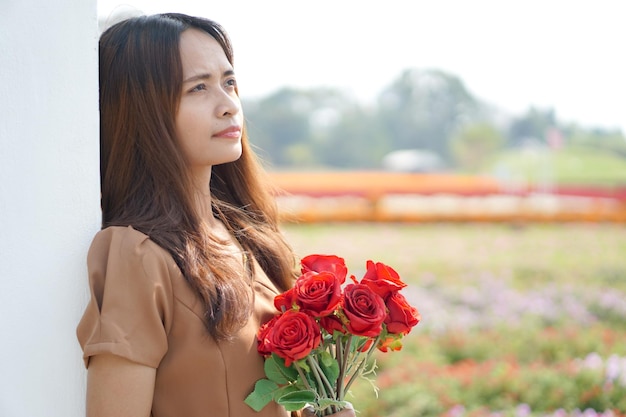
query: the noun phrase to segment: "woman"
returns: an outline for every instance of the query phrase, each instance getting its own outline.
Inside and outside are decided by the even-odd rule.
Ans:
[[[273,297],[293,285],[295,266],[294,256],[278,230],[276,209],[261,169],[248,143],[234,72],[232,47],[224,30],[213,21],[177,14],[137,17],[118,23],[103,33],[100,42],[101,181],[102,202],[102,229],[94,238],[88,256],[91,299],[77,329],[88,371],[87,415],[102,417],[288,416],[286,410],[272,403],[257,414],[243,402],[257,380],[263,377],[263,360],[256,350],[256,332],[274,314]],[[336,417],[354,417],[353,410],[343,410]]]

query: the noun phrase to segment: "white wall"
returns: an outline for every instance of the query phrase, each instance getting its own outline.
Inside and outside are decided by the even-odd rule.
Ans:
[[[0,417],[71,417],[84,415],[84,370],[75,333],[75,328],[87,300],[85,257],[90,241],[99,226],[98,125],[97,89],[97,37],[96,0],[9,0],[0,2]]]

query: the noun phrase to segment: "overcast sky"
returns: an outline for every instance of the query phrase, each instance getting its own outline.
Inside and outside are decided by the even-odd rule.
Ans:
[[[558,119],[590,127],[620,128],[626,134],[626,2],[621,0],[438,0],[434,1],[414,0],[329,0],[307,1],[269,0],[98,0],[99,15],[105,18],[122,3],[147,13],[174,11],[207,17],[222,23],[234,43],[238,81],[242,97],[256,97],[274,91],[283,86],[306,87],[332,86],[346,90],[363,100],[370,100],[406,68],[437,68],[459,76],[474,95],[508,112],[520,114],[530,107],[555,108]]]

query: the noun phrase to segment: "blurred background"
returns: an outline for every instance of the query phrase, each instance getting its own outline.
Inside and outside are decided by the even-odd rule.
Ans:
[[[378,355],[377,398],[366,381],[355,387],[352,400],[363,417],[464,416],[626,416],[626,198],[626,59],[623,48],[625,7],[621,1],[393,1],[262,1],[198,2],[133,1],[122,7],[115,0],[98,2],[101,28],[125,14],[175,11],[204,16],[222,23],[233,38],[239,86],[251,139],[277,185],[284,230],[299,255],[331,253],[345,258],[353,274],[362,275],[367,258],[391,264],[409,284],[406,297],[422,312],[422,322],[405,338],[403,351]]]
[[[251,140],[284,193],[279,199],[286,220],[312,221],[333,220],[417,221],[444,220],[499,220],[524,219],[625,221],[626,184],[626,80],[626,60],[621,43],[625,7],[618,1],[508,1],[393,1],[387,2],[353,1],[302,3],[285,1],[177,2],[138,0],[119,5],[118,0],[101,0],[98,4],[101,28],[128,14],[175,11],[204,16],[220,22],[229,31],[234,44],[237,75]]]

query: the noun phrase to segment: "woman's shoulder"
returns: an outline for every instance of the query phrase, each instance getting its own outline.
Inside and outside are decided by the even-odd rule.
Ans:
[[[97,232],[92,241],[88,254],[88,264],[91,265],[105,262],[109,264],[113,261],[141,265],[148,263],[161,265],[165,268],[175,267],[174,260],[168,252],[156,243],[150,239],[148,235],[130,226],[109,226]]]
[[[138,251],[155,250],[161,249],[155,242],[151,241],[149,236],[131,226],[109,226],[97,232],[92,241],[90,251],[109,249],[113,247],[126,253]]]
[[[145,234],[131,227],[115,227],[106,228],[96,233],[88,253],[87,265],[91,295],[91,299],[79,324],[77,332],[87,362],[91,356],[102,353],[111,353],[148,366],[157,367],[167,350],[167,335],[172,326],[175,293],[173,284],[177,271],[173,258]]]
[[[93,239],[92,246],[95,244],[102,244],[107,245],[114,242],[128,246],[134,247],[135,246],[139,246],[144,242],[149,239],[149,236],[131,226],[109,226],[97,232]]]

